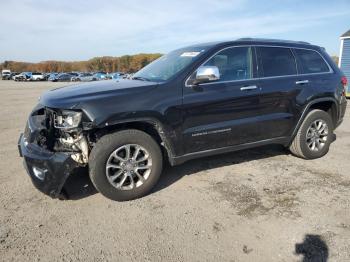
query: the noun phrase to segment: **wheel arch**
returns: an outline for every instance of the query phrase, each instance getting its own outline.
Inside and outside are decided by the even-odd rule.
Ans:
[[[123,130],[130,129],[134,129],[142,131],[146,133],[152,137],[156,141],[160,147],[164,155],[164,157],[168,159],[171,164],[173,159],[175,155],[173,144],[169,139],[169,135],[164,126],[159,120],[151,118],[141,118],[139,119],[133,119],[120,121],[109,125],[102,126],[95,131],[95,136],[97,140],[105,135]]]
[[[337,122],[338,116],[338,109],[335,101],[330,100],[326,100],[324,101],[320,101],[312,104],[309,108],[308,112],[314,109],[319,109],[324,111],[328,113],[332,119],[333,127],[335,127]]]
[[[312,110],[315,109],[319,109],[324,111],[328,113],[330,116],[332,120],[334,128],[335,128],[337,121],[339,112],[339,108],[338,108],[336,99],[332,98],[328,97],[330,98],[321,98],[315,99],[309,102],[305,107],[302,112],[301,116],[298,121],[296,126],[293,131],[289,145],[292,142],[296,134],[308,113]]]

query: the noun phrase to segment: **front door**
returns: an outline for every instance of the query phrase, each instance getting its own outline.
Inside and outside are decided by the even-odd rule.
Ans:
[[[257,123],[260,109],[259,102],[260,90],[259,81],[256,77],[256,65],[254,48],[247,46],[227,47],[216,54],[203,64],[205,66],[218,66],[220,74],[220,79],[213,82],[205,83],[194,86],[184,86],[183,99],[183,134],[185,153],[190,153],[236,145],[257,141],[261,133],[260,125]],[[190,79],[194,77],[195,72]]]

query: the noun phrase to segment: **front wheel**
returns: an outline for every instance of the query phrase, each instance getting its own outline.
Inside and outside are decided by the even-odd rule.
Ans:
[[[290,151],[295,155],[302,158],[307,159],[312,159],[319,158],[327,154],[328,150],[333,138],[333,125],[332,120],[329,114],[322,110],[315,109],[309,112],[299,129],[290,147]]]
[[[132,200],[144,196],[150,192],[157,182],[162,171],[162,165],[163,161],[160,147],[152,137],[146,133],[138,130],[129,129],[106,135],[99,140],[94,147],[91,152],[89,160],[89,172],[92,182],[98,191],[109,199],[120,201]]]

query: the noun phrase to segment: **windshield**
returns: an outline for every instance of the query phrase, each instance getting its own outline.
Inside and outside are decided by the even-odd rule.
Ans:
[[[205,51],[202,47],[196,47],[192,48],[186,48],[173,51],[168,54],[161,57],[151,63],[139,71],[134,75],[133,79],[138,79],[145,80],[149,81],[162,82],[166,81],[179,72],[196,59]]]

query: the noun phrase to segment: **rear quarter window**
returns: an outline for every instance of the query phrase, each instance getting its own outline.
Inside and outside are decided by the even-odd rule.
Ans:
[[[298,60],[298,64],[300,73],[302,74],[319,73],[323,73],[331,71],[325,61],[318,52],[312,50],[300,49],[295,49],[293,50]]]

